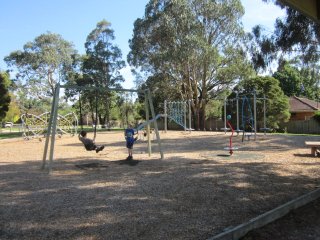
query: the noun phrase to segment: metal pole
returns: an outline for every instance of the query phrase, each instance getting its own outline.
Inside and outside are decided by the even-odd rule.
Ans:
[[[145,94],[145,103],[146,119],[147,124],[146,128],[147,134],[148,150],[148,154],[150,158],[152,151],[151,144],[150,131],[149,114],[148,97],[148,93],[146,89]]]
[[[49,173],[50,173],[52,169],[53,156],[54,152],[54,148],[56,131],[57,124],[58,106],[59,102],[60,86],[58,83],[56,86],[56,90],[54,108],[52,122],[52,127],[51,142],[49,160],[49,167],[48,165]]]
[[[183,104],[184,118],[184,131],[186,131],[187,120],[186,117],[186,104],[188,103],[184,102]]]
[[[47,155],[49,142],[52,126],[52,122],[55,104],[57,92],[57,88],[56,86],[52,102],[51,110],[50,114],[50,118],[49,119],[47,131],[45,145],[43,155],[43,160],[41,169],[45,169]]]
[[[263,103],[264,113],[264,135],[266,135],[266,98],[264,93]]]
[[[236,95],[236,107],[237,121],[237,128],[236,132],[237,130],[237,134],[238,136],[240,131],[239,126],[239,94],[237,90]]]
[[[189,107],[188,105],[189,109],[189,132],[191,132],[191,101],[193,100],[189,99],[188,104],[189,102]]]
[[[147,90],[149,103],[152,116],[153,119],[155,119],[154,123],[155,131],[157,139],[159,149],[161,158],[162,160],[164,157],[163,153],[162,148],[160,137],[160,135],[158,130],[157,119],[156,121],[155,116],[156,118],[153,104],[150,90]]]
[[[164,125],[165,133],[167,133],[167,100],[165,100],[164,103],[164,115],[165,113],[164,120]]]
[[[227,115],[226,112],[226,104],[227,100],[225,97],[224,102],[224,130],[226,135],[227,128],[226,123],[227,123],[226,116]]]
[[[254,140],[256,140],[257,128],[257,124],[256,120],[257,122],[256,109],[256,92],[254,89],[253,93],[254,97]]]

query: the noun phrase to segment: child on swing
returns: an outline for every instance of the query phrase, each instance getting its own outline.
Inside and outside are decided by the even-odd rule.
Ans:
[[[127,160],[131,160],[133,159],[132,152],[133,147],[134,143],[138,138],[139,137],[134,138],[134,135],[138,133],[133,129],[131,125],[129,125],[127,129],[125,131],[126,146],[128,150],[128,155]]]
[[[95,150],[97,154],[98,152],[103,150],[105,146],[103,145],[97,146],[95,143],[95,139],[93,139],[87,138],[87,132],[83,130],[79,133],[78,137],[79,139],[83,144],[87,151],[90,151]]]

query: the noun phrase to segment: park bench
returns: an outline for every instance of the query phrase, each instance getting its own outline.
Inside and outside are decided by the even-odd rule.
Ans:
[[[311,147],[311,152],[312,156],[317,156],[317,149],[320,149],[320,141],[306,141],[305,144],[306,146]]]

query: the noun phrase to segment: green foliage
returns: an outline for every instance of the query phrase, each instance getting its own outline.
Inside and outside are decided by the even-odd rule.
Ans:
[[[288,56],[298,57],[305,67],[307,65],[318,65],[320,57],[319,51],[320,49],[319,45],[320,35],[320,25],[307,17],[295,9],[281,3],[281,1],[266,1],[269,2],[273,2],[277,5],[286,10],[286,16],[283,18],[277,18],[275,25],[275,29],[273,33],[265,33],[262,26],[257,26],[253,28],[252,33],[247,36],[251,41],[249,47],[251,54],[253,63],[256,70],[265,70],[273,61],[281,59],[284,55]]]
[[[252,98],[253,91],[256,91],[257,98],[263,98],[264,96],[268,99],[266,102],[266,117],[267,127],[275,129],[279,128],[279,123],[288,121],[290,117],[289,106],[289,100],[284,94],[282,90],[279,85],[279,81],[272,77],[267,76],[263,77],[259,76],[257,77],[248,79],[241,82],[235,89],[235,90],[239,91],[239,95],[246,95]],[[257,101],[257,121],[263,122],[263,101],[259,100],[261,101]],[[231,94],[230,98],[234,98],[236,96]],[[253,107],[253,104],[250,105]]]
[[[120,83],[125,81],[119,71],[125,66],[125,62],[121,59],[122,57],[121,51],[113,42],[115,38],[114,33],[109,22],[104,20],[97,23],[96,27],[88,36],[85,43],[86,54],[80,60],[82,64],[81,67],[81,73],[71,73],[68,84],[76,84],[80,86],[94,86],[100,88],[99,91],[81,91],[82,107],[83,114],[90,113],[93,117],[97,103],[98,109],[98,114],[100,123],[109,125],[111,118],[115,118],[116,116],[120,116],[118,112],[113,109],[118,106],[117,103],[120,97],[116,93],[108,91],[107,89],[112,87],[121,88]],[[67,90],[67,96],[71,98],[79,93]],[[96,119],[92,119],[94,123]]]
[[[285,62],[284,64],[280,65],[280,66],[277,71],[273,75],[273,77],[279,80],[280,84],[280,86],[286,96],[298,96],[302,93],[301,88],[301,84],[303,84],[301,75],[299,71],[296,67],[291,66],[289,63]]]
[[[158,90],[162,93],[162,100],[159,93],[159,101],[166,99],[174,100],[171,94],[167,89],[173,89],[173,96],[178,95],[179,100],[193,99],[192,112],[199,112],[202,119],[205,115],[206,104],[211,96],[217,96],[226,88],[240,79],[252,74],[249,64],[245,61],[246,57],[243,48],[243,31],[240,19],[244,13],[240,0],[217,1],[191,0],[167,1],[163,0],[157,1],[150,0],[146,7],[144,17],[135,21],[133,38],[129,41],[131,50],[128,56],[128,62],[150,76],[147,81],[152,82],[152,78],[157,79],[162,78],[162,85],[166,88]],[[152,88],[155,96],[157,88]]]
[[[285,95],[290,97],[291,96],[301,96],[305,97],[309,99],[317,100],[319,95],[318,83],[319,75],[314,71],[312,69],[306,68],[299,69],[288,62],[284,61],[279,67],[277,71],[273,75],[273,77],[279,80],[281,89],[283,90]]]
[[[223,106],[223,102],[218,100],[216,100],[210,99],[207,105],[206,112],[206,117],[209,118],[220,118]]]
[[[312,117],[315,119],[320,123],[320,111],[316,111],[314,116]]]
[[[84,78],[90,84],[101,87],[121,87],[120,83],[124,81],[123,76],[118,72],[121,68],[125,67],[125,63],[122,59],[122,55],[121,51],[113,42],[115,38],[114,36],[114,32],[111,28],[111,24],[105,20],[101,20],[103,21],[97,23],[96,28],[89,34],[85,43],[86,55],[83,59],[82,72],[83,70]]]
[[[19,107],[17,103],[16,98],[13,94],[10,94],[11,101],[10,103],[8,112],[6,114],[4,121],[7,122],[15,122],[19,121],[21,113]]]
[[[9,56],[5,57],[5,60],[9,67],[11,67],[18,71],[16,77],[24,83],[23,87],[34,97],[40,98],[53,95],[54,90],[56,83],[65,81],[68,72],[72,70],[74,58],[76,52],[71,43],[63,39],[60,35],[49,32],[36,37],[34,41],[25,44],[22,51],[20,50],[12,52]]]
[[[4,72],[0,72],[0,122],[5,116],[9,109],[9,105],[11,100],[9,92],[9,90],[8,90],[11,83],[10,79],[9,78],[9,74]]]

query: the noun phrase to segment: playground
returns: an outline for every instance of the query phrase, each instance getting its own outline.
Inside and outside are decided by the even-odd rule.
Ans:
[[[315,141],[319,137],[280,135],[258,133],[256,141],[242,141],[241,135],[233,137],[233,145],[238,148],[231,157],[224,148],[228,147],[230,132],[192,132],[176,131],[160,132],[164,158],[161,160],[156,140],[152,140],[152,156],[148,157],[147,140],[138,140],[133,149],[133,161],[126,161],[127,153],[123,132],[98,132],[96,142],[106,146],[102,152],[86,151],[77,137],[66,136],[56,137],[52,173],[41,169],[45,141],[15,139],[1,140],[0,156],[1,174],[0,239],[206,239],[220,233],[226,229],[244,222],[304,194],[319,188],[319,158],[311,155],[310,148],[305,147],[305,141]]]

